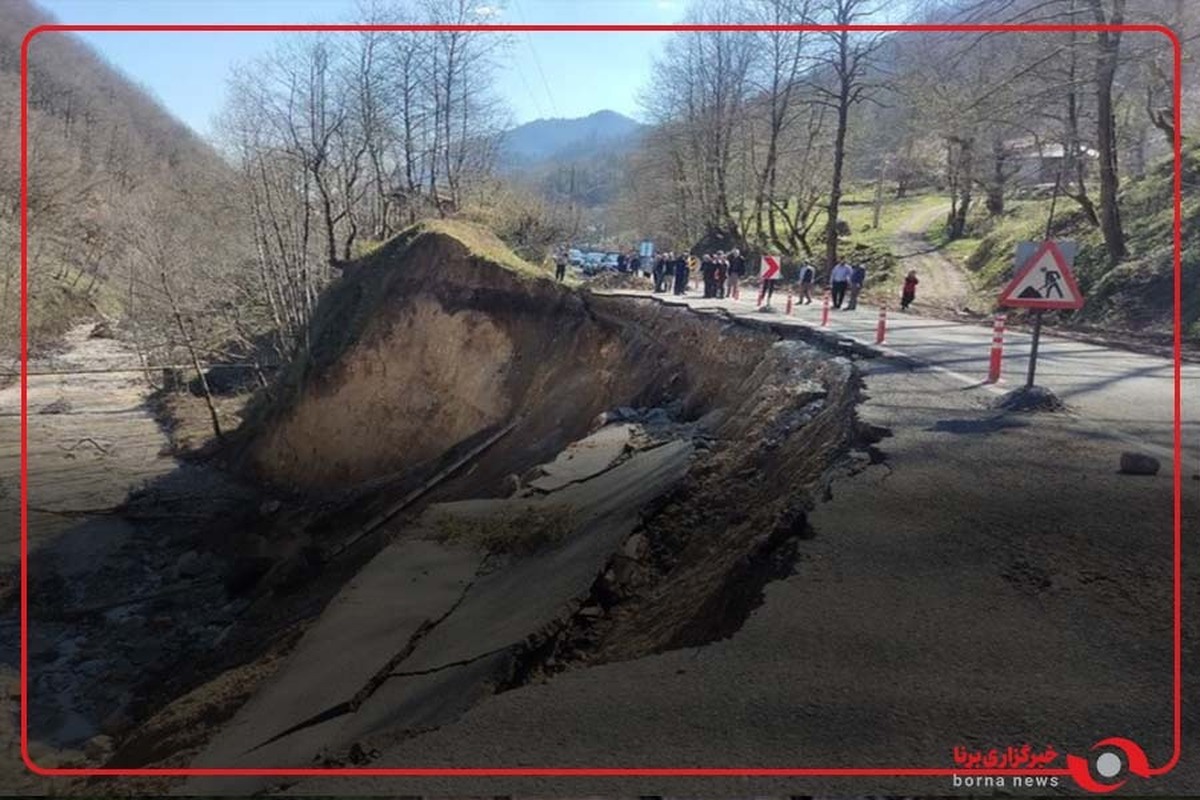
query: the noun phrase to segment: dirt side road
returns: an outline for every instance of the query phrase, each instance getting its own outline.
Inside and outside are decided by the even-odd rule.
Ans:
[[[899,280],[912,268],[917,271],[920,282],[917,295],[919,308],[935,308],[940,311],[954,313],[966,307],[972,299],[972,289],[969,277],[962,268],[935,248],[925,237],[926,231],[948,213],[948,206],[919,207],[903,218],[898,227],[891,249],[899,259]]]

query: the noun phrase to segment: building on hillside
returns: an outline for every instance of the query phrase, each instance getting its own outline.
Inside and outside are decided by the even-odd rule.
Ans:
[[[1012,183],[1029,187],[1054,184],[1063,168],[1067,149],[1062,143],[1029,137],[1005,142],[1013,172]],[[1079,145],[1079,156],[1083,160],[1085,177],[1095,176],[1095,165],[1099,156],[1098,152],[1084,145]]]

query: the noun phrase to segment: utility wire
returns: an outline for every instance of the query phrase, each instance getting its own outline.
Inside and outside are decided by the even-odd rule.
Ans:
[[[529,31],[525,31],[525,38],[533,59],[536,69],[540,77],[552,110],[555,117],[559,117],[559,113],[557,105],[532,40],[532,36]],[[522,25],[527,24],[523,13],[521,9],[519,0],[513,0],[513,6],[519,21]]]

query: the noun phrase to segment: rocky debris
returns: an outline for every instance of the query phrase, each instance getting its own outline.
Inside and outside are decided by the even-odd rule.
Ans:
[[[622,554],[627,558],[634,560],[641,560],[646,554],[648,550],[648,541],[645,535],[641,533],[635,533],[627,539],[622,548]]]
[[[49,415],[64,414],[69,413],[72,409],[71,403],[62,398],[60,398],[42,407],[38,412],[40,414]]]
[[[262,516],[270,516],[279,511],[282,506],[281,500],[273,499],[269,499],[263,501],[259,506],[259,514]]]
[[[175,575],[179,578],[193,578],[198,576],[204,572],[205,566],[205,560],[196,550],[189,550],[182,555],[175,564]]]
[[[811,507],[811,502],[804,496],[789,503],[780,513],[776,520],[773,535],[783,537],[793,537],[801,539],[811,539],[816,534],[808,523],[808,513]]]
[[[510,474],[503,479],[501,490],[501,495],[507,497],[513,497],[519,494],[522,488],[522,482],[520,476],[514,474]]]
[[[1129,451],[1121,453],[1119,471],[1123,474],[1154,476],[1160,471],[1160,462],[1155,458],[1146,454]]]
[[[718,408],[705,413],[697,422],[697,427],[702,430],[710,431],[719,428],[721,424],[725,422],[728,417],[728,412],[726,409]]]
[[[227,575],[225,582],[225,590],[232,597],[236,597],[252,590],[274,565],[274,559],[266,556],[243,556],[234,561]]]
[[[1066,406],[1051,390],[1038,386],[1022,387],[1011,391],[1000,398],[992,405],[995,409],[1024,412],[1052,412],[1065,410]]]
[[[98,339],[109,339],[114,338],[114,334],[111,321],[107,320],[103,320],[92,326],[87,338]]]
[[[88,760],[96,762],[105,762],[114,750],[114,741],[110,736],[104,735],[97,735],[88,740],[84,746],[84,754]]]

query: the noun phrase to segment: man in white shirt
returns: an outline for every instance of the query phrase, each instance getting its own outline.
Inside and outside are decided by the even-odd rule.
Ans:
[[[841,309],[852,273],[851,266],[844,261],[842,261],[833,267],[830,276],[830,284],[832,304],[834,308]]]

